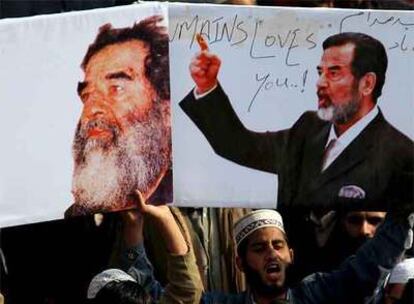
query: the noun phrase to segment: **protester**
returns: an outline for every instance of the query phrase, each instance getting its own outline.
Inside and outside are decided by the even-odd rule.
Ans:
[[[390,215],[375,237],[358,250],[357,254],[346,261],[336,270],[330,273],[316,273],[306,278],[297,287],[289,287],[288,282],[288,271],[294,260],[294,254],[293,249],[289,247],[288,239],[285,233],[282,218],[276,211],[266,210],[260,210],[249,214],[234,225],[239,265],[245,273],[249,288],[246,292],[238,295],[218,294],[210,293],[203,297],[204,303],[255,303],[260,304],[271,303],[275,300],[283,300],[289,303],[360,303],[363,299],[371,294],[382,277],[380,269],[389,271],[395,264],[404,252],[410,229],[414,223],[414,218],[409,222],[406,216],[394,217]]]
[[[164,303],[168,304],[179,303],[186,303],[191,304],[199,302],[202,290],[202,284],[196,266],[194,254],[188,243],[188,234],[181,231],[168,207],[164,205],[160,206],[148,205],[138,191],[138,208],[140,212],[153,217],[157,224],[159,231],[158,238],[164,239],[168,252],[168,265],[166,270],[169,283],[161,293],[159,285],[153,284],[154,280],[151,267],[146,260],[142,234],[143,226],[143,218],[137,218],[137,214],[132,211],[126,214],[125,239],[129,248],[126,252],[129,259],[133,261],[127,272],[117,269],[105,270],[93,278],[88,290],[88,299],[92,299],[91,303],[97,304],[110,303]],[[154,293],[154,289],[160,292]]]
[[[362,246],[355,255],[346,260],[337,270],[329,273],[315,273],[306,278],[296,286],[289,286],[289,270],[294,260],[294,251],[290,246],[285,232],[282,218],[278,212],[273,210],[259,210],[250,213],[238,221],[234,226],[234,232],[238,255],[237,263],[241,270],[245,273],[248,287],[244,293],[235,294],[212,292],[204,294],[201,302],[207,304],[219,303],[234,304],[251,304],[290,303],[312,304],[335,303],[360,303],[372,295],[377,286],[381,285],[386,276],[402,256],[406,248],[412,246],[412,238],[410,230],[414,224],[414,214],[407,220],[407,214],[393,215],[389,214],[386,220],[373,239]],[[153,281],[151,286],[157,286]]]
[[[321,238],[317,240],[318,245],[313,252],[315,253],[312,264],[308,267],[312,272],[317,271],[328,271],[338,266],[349,256],[355,253],[358,248],[367,240],[373,237],[378,227],[384,220],[386,213],[384,212],[368,211],[351,211],[346,213],[337,212],[332,220],[338,221],[338,223],[330,234],[329,239],[325,240]],[[315,225],[315,235],[319,235],[318,232],[319,227]]]
[[[204,207],[196,208],[183,208],[170,208],[178,224],[183,227],[187,226],[190,234],[191,244],[195,254],[198,268],[203,282],[204,290],[211,291],[237,292],[245,289],[245,282],[243,274],[236,268],[235,253],[233,243],[232,224],[236,221],[250,211],[250,209],[238,208],[208,208]],[[154,267],[154,271],[158,280],[162,283],[167,282],[165,273],[166,261],[166,251],[161,242],[157,239],[156,226],[152,224],[152,221],[147,221],[144,232],[146,252],[151,256],[151,261]]]

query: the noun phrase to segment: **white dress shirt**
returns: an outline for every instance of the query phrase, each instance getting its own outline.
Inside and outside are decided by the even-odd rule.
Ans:
[[[378,114],[379,112],[377,105],[375,107],[357,122],[342,134],[341,136],[337,137],[333,124],[332,124],[327,142],[326,143],[325,148],[327,148],[331,141],[335,141],[333,145],[327,149],[322,168],[322,172],[323,171],[330,166],[333,162],[345,149],[366,127]]]

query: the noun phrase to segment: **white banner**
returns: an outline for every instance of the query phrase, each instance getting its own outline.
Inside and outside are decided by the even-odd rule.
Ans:
[[[376,38],[384,44],[389,60],[384,88],[378,104],[388,122],[410,138],[414,137],[413,116],[414,90],[410,83],[414,66],[414,13],[410,12],[326,9],[322,8],[277,8],[194,5],[170,5],[171,77],[172,98],[174,106],[174,142],[174,201],[185,206],[199,205],[237,207],[275,207],[278,188],[277,175],[264,172],[237,165],[216,155],[204,136],[177,105],[195,85],[188,70],[191,58],[200,50],[195,36],[200,32],[209,45],[210,52],[217,54],[222,62],[218,80],[228,96],[237,115],[247,129],[260,132],[281,130],[291,127],[305,111],[318,109],[318,99],[316,94],[317,70],[323,52],[322,43],[329,36],[342,32],[361,32]]]

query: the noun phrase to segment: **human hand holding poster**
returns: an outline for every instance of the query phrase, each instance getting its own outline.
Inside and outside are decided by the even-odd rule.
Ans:
[[[5,226],[61,218],[63,214],[74,215],[129,208],[131,190],[139,187],[154,204],[172,202],[171,178],[174,173],[174,204],[181,206],[221,206],[268,207],[297,205],[333,207],[342,199],[357,208],[362,199],[369,206],[387,207],[390,199],[408,199],[412,194],[413,155],[411,138],[414,134],[412,123],[413,90],[409,83],[413,66],[413,37],[414,21],[412,12],[276,8],[153,3],[118,8],[14,20],[3,20],[0,24],[1,69],[0,74],[0,98],[4,115],[1,121],[2,139],[9,144],[1,151],[0,226]],[[361,32],[378,42],[361,61],[374,58],[383,44],[388,60],[385,82],[377,104],[374,99],[379,76],[370,70],[359,71],[352,63],[355,42],[323,47],[323,41],[341,32]],[[201,49],[197,44],[197,34],[202,35],[201,52],[220,60],[212,80],[218,86],[196,98],[193,90],[197,83],[188,71],[191,61]],[[141,32],[144,24],[161,33],[155,56],[151,57],[153,41],[134,37],[134,28]],[[338,136],[339,147],[333,148],[327,164],[323,155],[329,136]],[[170,127],[173,132],[173,171],[171,167]],[[171,71],[171,99],[169,88],[168,58]],[[169,56],[166,45],[166,27],[169,32]],[[184,97],[183,108],[190,116],[190,120],[178,105]],[[331,66],[334,58],[341,61]]]

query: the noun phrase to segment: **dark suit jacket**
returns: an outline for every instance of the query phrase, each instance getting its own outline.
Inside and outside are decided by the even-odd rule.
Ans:
[[[325,171],[321,172],[323,154],[331,125],[330,123],[320,120],[314,112],[305,112],[290,129],[274,132],[259,133],[248,130],[242,124],[232,108],[228,98],[219,86],[210,94],[196,101],[191,91],[179,105],[203,133],[217,154],[241,165],[277,174],[279,180],[278,209],[290,208],[325,209],[347,208],[356,209],[387,209],[396,204],[413,203],[414,146],[412,141],[389,124],[380,113],[339,156]],[[365,191],[365,199],[358,199],[339,197],[340,190],[346,186],[357,186]]]

